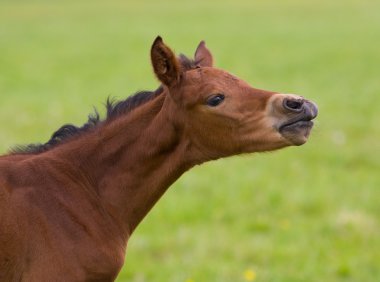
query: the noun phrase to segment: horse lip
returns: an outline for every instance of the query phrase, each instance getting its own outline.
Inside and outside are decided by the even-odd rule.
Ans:
[[[303,110],[302,114],[295,117],[285,122],[279,127],[279,131],[281,131],[286,127],[294,125],[298,123],[301,125],[307,125],[311,127],[313,124],[312,120],[316,118],[318,114],[318,109],[316,105],[312,102],[307,101],[305,104],[304,110]]]
[[[305,122],[305,124],[310,121],[311,125],[313,124],[312,119],[314,119],[309,116],[304,116],[303,114],[303,116],[292,119],[282,124],[279,129],[281,131],[286,127],[293,125],[294,125],[301,122]]]

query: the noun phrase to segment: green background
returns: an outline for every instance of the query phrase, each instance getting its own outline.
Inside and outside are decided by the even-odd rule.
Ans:
[[[303,1],[299,0],[163,1],[15,1],[0,0],[0,152],[5,153],[12,145],[46,141],[53,131],[65,123],[83,124],[94,106],[103,110],[103,104],[108,96],[123,98],[138,90],[155,89],[158,85],[152,73],[149,58],[149,48],[158,34],[177,52],[192,55],[199,41],[204,39],[214,54],[216,65],[233,73],[259,88],[299,94],[314,100],[319,106],[320,114],[309,142],[301,147],[293,147],[278,152],[236,157],[205,164],[188,172],[170,189],[136,231],[129,242],[125,266],[116,281],[219,281],[380,281],[380,70],[380,2],[367,0]]]

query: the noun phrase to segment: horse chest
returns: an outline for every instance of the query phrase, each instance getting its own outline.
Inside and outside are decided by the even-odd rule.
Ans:
[[[63,269],[72,270],[73,272],[73,279],[70,281],[114,281],[118,274],[124,263],[125,250],[124,245],[120,240],[116,240],[107,233],[100,232],[97,234],[90,232],[90,234],[82,234],[83,236],[73,238],[66,238],[62,237],[56,242],[51,245],[54,246],[53,255],[55,258],[58,256],[62,257],[62,261],[57,264],[57,272]],[[115,238],[118,234],[114,234]]]
[[[19,269],[22,274],[21,281],[76,281],[80,282],[89,281],[114,281],[123,265],[124,259],[124,254],[111,246],[102,245],[101,247],[85,242],[82,244],[75,244],[70,247],[58,245],[50,249],[45,249],[37,255],[27,257],[23,264],[23,270]]]
[[[112,244],[108,245],[107,244],[100,247],[95,245],[91,248],[83,248],[83,250],[78,258],[78,264],[83,271],[86,277],[85,281],[114,281],[114,280],[122,267],[124,263],[124,249],[118,247]]]

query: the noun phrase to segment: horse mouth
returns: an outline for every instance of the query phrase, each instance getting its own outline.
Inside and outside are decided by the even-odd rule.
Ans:
[[[318,114],[318,110],[317,105],[310,101],[306,100],[302,103],[299,108],[300,111],[294,111],[293,107],[287,105],[287,109],[294,113],[298,114],[288,119],[279,126],[279,133],[289,142],[293,145],[300,145],[304,144],[307,140],[310,134],[312,128],[314,124],[312,120],[316,118]]]
[[[293,130],[299,128],[312,128],[314,123],[313,122],[311,118],[307,117],[306,118],[302,118],[298,120],[287,122],[280,126],[280,130],[279,128],[280,133],[285,130]]]
[[[309,116],[305,116],[298,119],[289,121],[280,126],[279,131],[284,138],[285,138],[293,144],[291,145],[300,145],[304,144],[307,140],[310,134],[312,128],[314,124],[313,120],[312,122],[313,117]]]

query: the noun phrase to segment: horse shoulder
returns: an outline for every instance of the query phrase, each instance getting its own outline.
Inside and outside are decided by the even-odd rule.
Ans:
[[[85,192],[80,192],[81,184],[71,183],[68,179],[65,185],[57,181],[53,175],[47,178],[45,174],[31,168],[30,162],[8,162],[6,166],[3,160],[0,165],[0,281],[7,280],[12,281],[14,276],[20,274],[22,278],[31,281],[46,281],[61,276],[76,281],[97,281],[100,277],[102,281],[113,281],[123,265],[125,252],[125,243],[117,228],[93,197],[86,198]]]

